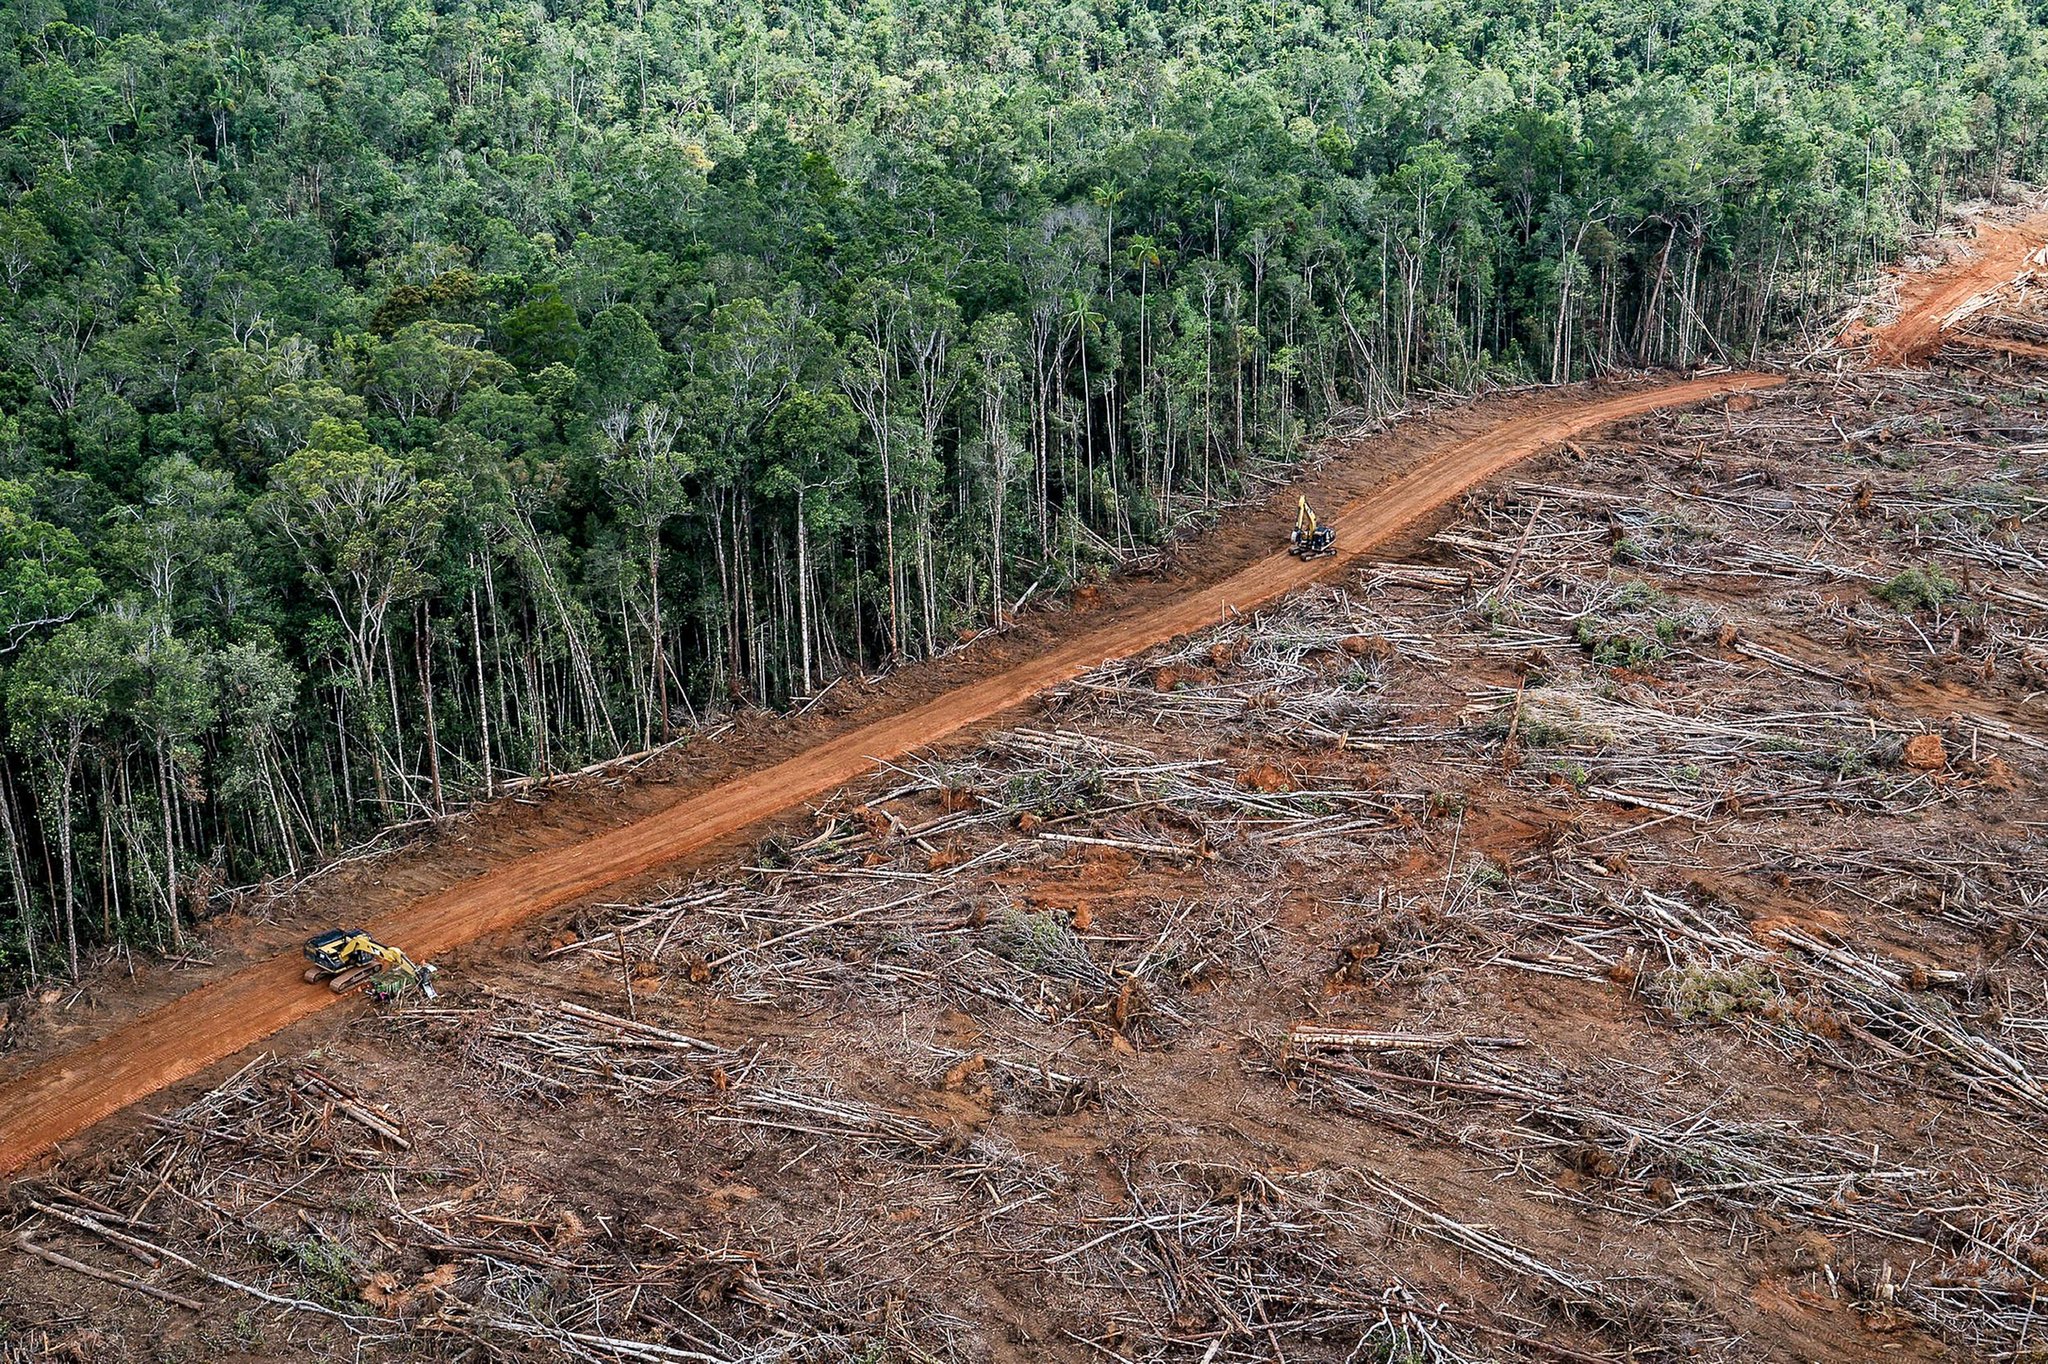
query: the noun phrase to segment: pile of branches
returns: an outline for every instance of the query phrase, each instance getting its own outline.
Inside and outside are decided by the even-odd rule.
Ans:
[[[1381,568],[1356,592],[1330,586],[1306,591],[1276,607],[1219,625],[1177,648],[1151,652],[1142,659],[1108,664],[1055,695],[1054,705],[1063,714],[1217,734],[1263,748],[1372,749],[1399,743],[1424,743],[1449,736],[1443,725],[1410,721],[1411,706],[1387,685],[1396,675],[1413,676],[1412,664],[1442,665],[1430,629],[1368,600],[1386,587],[1442,579],[1436,571]]]
[[[1773,594],[1780,612],[1803,616],[1800,629],[1850,654],[1874,648],[1931,666],[2038,683],[2048,672],[2048,520],[2048,452],[2031,426],[1957,401],[1954,392],[1926,391],[1910,412],[1879,412],[1861,380],[1845,376],[1828,391],[1805,385],[1775,395],[1748,413],[1663,419],[1650,437],[1600,451],[1609,488],[1522,482],[1476,503],[1459,526],[1434,538],[1465,563],[1467,644],[1486,652],[1582,647],[1635,661],[1702,657],[1684,643],[1722,635],[1713,611],[1662,603],[1661,640],[1630,631],[1626,600],[1658,585],[1746,583]],[[1786,407],[1817,396],[1863,404],[1864,410],[1825,426]]]
[[[1820,811],[1913,814],[1953,797],[1955,787],[1905,763],[1907,743],[1924,731],[1919,725],[1879,721],[1862,708],[1845,705],[1765,713],[1727,708],[1716,714],[1697,698],[1682,709],[1666,699],[1612,687],[1593,691],[1547,686],[1483,689],[1473,696],[1466,718],[1481,737],[1518,745],[1526,774],[1546,780],[1559,773],[1584,795],[1697,820],[1723,814],[1757,818]]]

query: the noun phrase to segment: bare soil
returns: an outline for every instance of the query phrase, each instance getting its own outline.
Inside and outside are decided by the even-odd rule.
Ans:
[[[1854,339],[1867,342],[1870,362],[1877,366],[1923,365],[1953,332],[1961,331],[1972,316],[1994,306],[2001,295],[2032,270],[2048,266],[2048,211],[2036,211],[2014,222],[1980,222],[1969,253],[1938,268],[1901,276],[1897,316]]]

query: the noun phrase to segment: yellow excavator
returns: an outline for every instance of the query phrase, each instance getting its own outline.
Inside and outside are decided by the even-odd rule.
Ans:
[[[1304,496],[1298,498],[1297,520],[1291,536],[1289,553],[1305,561],[1335,553],[1335,529],[1322,524]]]
[[[383,944],[362,929],[332,929],[306,940],[303,953],[311,964],[304,974],[308,984],[327,978],[331,990],[338,994],[359,988],[378,1003],[387,1003],[415,990],[428,1000],[438,997],[431,980],[438,969],[430,964],[414,963],[402,950]]]

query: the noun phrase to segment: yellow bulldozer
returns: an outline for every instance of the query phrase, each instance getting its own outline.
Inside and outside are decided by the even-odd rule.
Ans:
[[[306,940],[304,955],[311,964],[304,974],[308,984],[327,979],[330,989],[339,994],[358,988],[379,1003],[387,1003],[415,990],[428,1000],[438,997],[432,983],[437,967],[415,962],[402,951],[380,942],[362,929],[332,929]]]

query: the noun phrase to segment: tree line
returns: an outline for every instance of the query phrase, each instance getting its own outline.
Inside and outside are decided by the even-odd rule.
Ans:
[[[1287,459],[1338,411],[1388,414],[1420,392],[1755,357],[1793,330],[1840,313],[1913,223],[2044,168],[2041,16],[2017,4],[1459,0],[1074,0],[1066,4],[458,0],[25,0],[0,15],[0,980],[79,970],[81,955],[114,942],[173,948],[221,888],[311,867],[371,829],[495,791],[505,780],[649,746],[716,713],[811,694],[838,675],[920,657],[1204,520],[1260,461]]]

